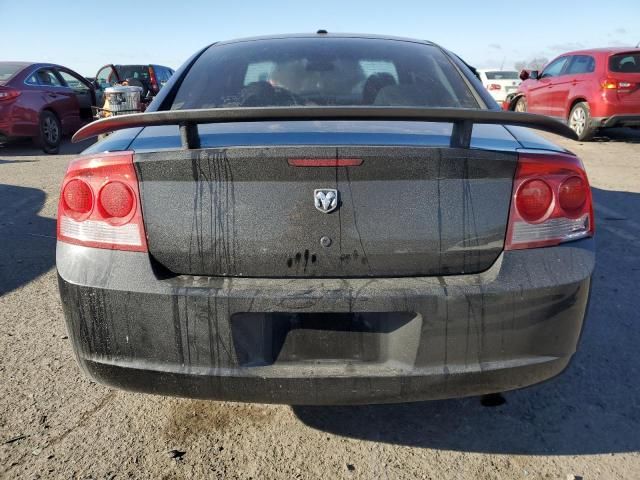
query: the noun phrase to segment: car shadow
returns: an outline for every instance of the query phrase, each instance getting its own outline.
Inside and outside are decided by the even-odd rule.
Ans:
[[[21,163],[31,163],[39,161],[37,160],[9,160],[0,158],[0,165],[6,164]],[[2,152],[2,150],[0,150],[0,155]]]
[[[46,196],[44,191],[34,188],[0,184],[0,296],[12,291],[26,284],[52,268],[55,263],[56,224],[54,219],[42,217],[38,214],[45,204]]]
[[[568,369],[558,377],[542,384],[505,394],[506,404],[493,407],[483,407],[478,398],[386,405],[322,407],[316,406],[293,406],[293,411],[300,420],[310,427],[348,437],[409,446],[471,452],[541,455],[576,455],[636,451],[640,450],[640,384],[637,379],[640,369],[640,324],[639,319],[640,297],[637,293],[640,275],[640,194],[594,189],[596,212],[597,265],[594,277],[589,313],[577,353]]]
[[[594,139],[595,142],[617,142],[636,143],[640,143],[640,129],[626,128],[619,127],[621,128],[612,128],[603,130],[598,132]]]
[[[29,140],[14,140],[10,142],[0,144],[0,157],[47,156],[42,149]],[[77,143],[71,143],[70,138],[63,138],[58,155],[74,155],[80,153],[94,143],[96,139],[90,139]],[[3,158],[2,163],[8,163]],[[11,162],[16,162],[19,160],[15,160]]]

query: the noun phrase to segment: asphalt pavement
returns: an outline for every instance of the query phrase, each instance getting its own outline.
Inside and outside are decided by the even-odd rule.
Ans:
[[[0,147],[0,405],[0,478],[346,478],[567,479],[640,479],[640,169],[640,131],[619,130],[592,143],[580,143],[549,136],[583,158],[593,187],[596,209],[597,264],[588,316],[578,352],[568,370],[544,384],[505,394],[506,404],[484,407],[477,398],[390,405],[347,407],[305,407],[197,401],[116,391],[86,379],[77,368],[65,329],[55,275],[55,221],[59,187],[68,161],[86,146],[64,144],[60,155],[45,155],[27,143]]]

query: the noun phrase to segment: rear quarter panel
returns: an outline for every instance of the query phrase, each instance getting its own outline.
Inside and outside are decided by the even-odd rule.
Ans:
[[[11,126],[10,134],[17,137],[22,136],[32,137],[38,135],[39,131],[39,115],[42,110],[47,104],[44,92],[37,87],[24,84],[25,73],[23,73],[13,79],[7,86],[20,90],[21,94],[12,105],[10,122]]]

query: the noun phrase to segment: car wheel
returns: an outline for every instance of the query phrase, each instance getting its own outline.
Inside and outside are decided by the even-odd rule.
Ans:
[[[579,141],[588,141],[593,138],[595,131],[591,124],[590,108],[586,102],[580,102],[575,105],[570,112],[568,122],[569,126],[577,135]]]
[[[49,111],[43,111],[40,117],[40,132],[39,143],[45,153],[54,154],[58,153],[62,135],[62,131],[60,122],[56,115]]]
[[[514,110],[517,112],[527,112],[527,102],[526,97],[522,96],[521,96],[516,102]]]

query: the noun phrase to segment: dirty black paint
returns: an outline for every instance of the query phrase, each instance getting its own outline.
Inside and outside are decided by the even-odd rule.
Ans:
[[[419,147],[360,147],[311,146],[307,147],[267,147],[210,149],[195,151],[170,151],[137,154],[134,160],[140,176],[143,211],[150,252],[156,261],[175,274],[266,277],[364,277],[473,273],[487,269],[499,255],[504,237],[516,157],[513,153]],[[323,157],[362,158],[365,162],[359,167],[295,168],[288,165],[287,158]],[[336,215],[327,215],[315,210],[312,191],[318,188],[337,188],[342,201]],[[336,248],[313,252],[322,236],[335,239]],[[315,263],[310,260],[313,253],[318,255]]]
[[[360,403],[402,401],[488,393],[526,386],[560,373],[574,353],[584,317],[594,263],[593,239],[548,248],[505,252],[492,268],[483,274],[433,278],[355,279],[250,279],[183,276],[157,278],[146,253],[108,251],[58,243],[59,284],[69,335],[82,368],[94,379],[121,388],[165,394],[248,401],[297,403]],[[415,312],[406,326],[379,335],[380,352],[389,352],[401,370],[388,371],[375,355],[352,361],[358,350],[341,350],[350,357],[323,367],[295,360],[299,352],[322,351],[329,357],[340,359],[339,352],[325,352],[330,345],[317,342],[334,334],[321,328],[324,317],[329,325],[347,312]],[[299,332],[309,345],[292,345],[285,369],[275,354],[269,366],[241,365],[238,343],[255,341],[251,328],[234,332],[234,315],[254,312],[257,319],[273,312],[312,314],[319,332]],[[547,273],[553,268],[563,271],[562,282]],[[465,365],[464,373],[451,374],[453,368]],[[300,252],[301,269],[306,253]],[[291,322],[292,329],[305,325]]]
[[[316,264],[318,260],[316,253],[311,253],[309,249],[305,249],[304,252],[297,252],[294,257],[288,258],[286,262],[288,268],[293,268],[294,264],[297,271],[301,268],[303,273],[307,273],[309,267]]]

